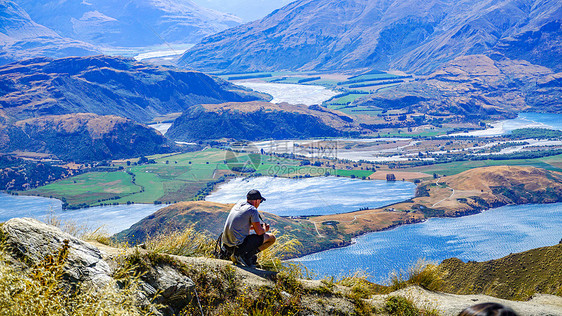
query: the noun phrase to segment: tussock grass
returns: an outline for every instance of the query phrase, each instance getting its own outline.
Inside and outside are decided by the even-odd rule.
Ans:
[[[409,268],[407,272],[393,272],[390,277],[390,283],[391,281],[390,289],[393,291],[404,288],[411,285],[418,285],[430,291],[438,291],[442,290],[444,283],[444,274],[441,272],[436,264],[420,259],[415,265]]]
[[[288,269],[294,271],[291,273],[299,273],[296,271],[301,270],[301,277],[308,276],[309,272],[303,265],[292,263],[282,263],[282,260],[288,257],[297,255],[300,253],[299,249],[302,245],[300,241],[294,236],[290,234],[286,234],[280,235],[278,231],[274,230],[271,233],[276,236],[276,242],[271,247],[259,253],[258,262],[262,268],[272,271],[277,271],[277,272]]]
[[[41,221],[48,225],[50,225],[58,228],[62,231],[71,235],[78,238],[81,238],[89,233],[93,231],[92,228],[86,225],[78,223],[74,221],[64,220],[58,217],[54,212],[50,212],[45,218],[41,219]]]
[[[140,303],[138,293],[140,286],[137,278],[129,278],[120,282],[121,288],[115,283],[100,288],[85,283],[73,289],[64,279],[63,269],[68,251],[68,244],[65,244],[57,254],[48,256],[40,263],[28,269],[16,269],[6,261],[7,255],[0,250],[0,315],[4,316],[21,315],[129,315],[151,315],[151,304]]]
[[[206,232],[202,232],[196,229],[194,225],[190,225],[184,229],[162,234],[147,238],[144,244],[147,250],[153,252],[184,256],[201,256],[208,257],[213,253],[215,242]]]

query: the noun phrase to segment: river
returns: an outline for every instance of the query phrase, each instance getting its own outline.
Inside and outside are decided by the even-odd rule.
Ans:
[[[22,196],[14,196],[0,192],[0,223],[16,217],[29,217],[44,220],[48,217],[52,216],[60,220],[78,225],[86,228],[92,231],[100,228],[109,234],[113,234],[119,232],[128,228],[145,217],[152,214],[166,205],[139,204],[112,206],[94,207],[75,210],[63,210],[61,201],[56,199],[52,199],[40,197]]]
[[[290,84],[271,83],[251,81],[236,81],[235,84],[239,85],[261,92],[269,94],[274,98],[270,101],[273,103],[281,103],[286,102],[290,104],[297,104],[314,105],[321,104],[336,95],[338,93],[322,86],[312,85]]]

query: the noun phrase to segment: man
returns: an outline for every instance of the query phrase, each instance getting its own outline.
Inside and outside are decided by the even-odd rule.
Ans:
[[[262,197],[258,190],[252,190],[247,193],[246,200],[238,203],[231,209],[225,224],[222,237],[222,247],[227,249],[233,251],[231,259],[234,263],[253,268],[257,260],[257,253],[264,250],[272,245],[275,241],[275,236],[267,233],[271,227],[268,224],[262,223],[257,207],[266,199]],[[254,233],[250,233],[252,229]]]

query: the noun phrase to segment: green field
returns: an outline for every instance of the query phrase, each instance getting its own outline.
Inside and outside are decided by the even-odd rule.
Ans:
[[[151,164],[136,165],[137,158],[130,160],[128,166],[127,161],[114,161],[114,171],[87,173],[24,192],[19,194],[46,196],[58,198],[64,200],[71,207],[134,203],[171,203],[188,200],[193,200],[209,192],[208,183],[225,180],[225,176],[247,176],[259,174],[266,176],[299,177],[324,176],[328,170],[331,175],[362,177],[370,175],[371,172],[359,170],[334,170],[309,165],[301,166],[301,160],[256,154],[239,153],[211,148],[201,151],[170,155],[158,155],[146,157],[153,160],[157,163]],[[236,168],[248,168],[248,170],[237,170]],[[115,170],[121,166],[123,170]]]
[[[120,162],[124,170],[101,173],[89,173],[56,182],[21,194],[28,194],[63,198],[71,205],[94,205],[120,203],[153,203],[157,201],[164,203],[193,199],[198,191],[205,187],[207,183],[219,177],[214,175],[217,170],[229,170],[224,163],[225,152],[213,149],[203,151],[176,155],[160,155],[147,158],[156,160],[155,164],[127,166],[126,162]]]
[[[329,100],[323,104],[329,107],[332,106],[341,105],[345,105],[349,104],[359,98],[367,96],[367,94],[361,93],[350,93],[352,94],[345,95],[341,97]]]
[[[276,157],[267,155],[240,153],[210,148],[202,151],[177,154],[146,157],[155,160],[154,164],[136,165],[137,158],[130,160],[128,166],[126,161],[114,161],[114,171],[102,172],[93,172],[80,175],[31,190],[18,193],[28,195],[35,195],[59,198],[68,203],[70,207],[133,203],[170,203],[196,199],[209,193],[213,186],[208,184],[226,180],[225,177],[262,175],[266,176],[299,177],[321,176],[328,175],[359,178],[367,177],[373,173],[368,170],[343,170],[311,165],[301,166],[301,160]],[[397,170],[428,173],[427,174],[453,175],[473,168],[504,165],[531,166],[562,172],[562,155],[531,159],[464,161],[406,168]],[[237,167],[246,170],[236,170]],[[123,166],[122,170],[116,169]]]

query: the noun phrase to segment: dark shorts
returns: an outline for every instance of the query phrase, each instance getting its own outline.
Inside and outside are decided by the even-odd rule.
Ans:
[[[253,255],[258,252],[258,247],[262,245],[264,241],[264,238],[265,234],[261,235],[254,234],[250,234],[244,239],[243,243],[238,246],[236,250],[236,254],[245,256],[248,255]]]

